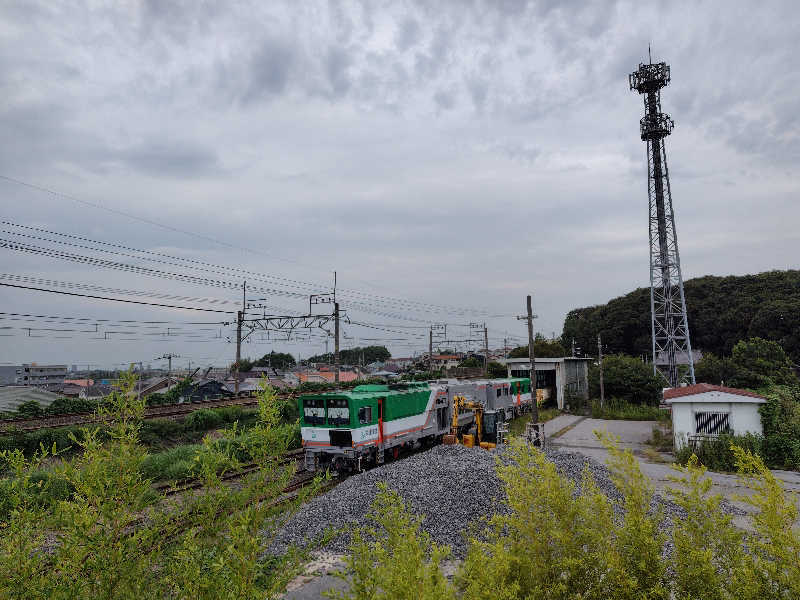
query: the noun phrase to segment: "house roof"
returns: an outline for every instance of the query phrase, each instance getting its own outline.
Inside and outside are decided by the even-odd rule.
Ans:
[[[325,381],[330,382],[335,382],[335,372],[322,371],[321,372],[305,374],[304,373],[298,374],[298,378],[302,382],[306,381],[317,382]],[[358,379],[357,374],[351,371],[344,371],[343,369],[340,373],[340,382],[349,382]]]
[[[688,402],[692,401],[688,397],[711,392],[716,392],[735,395],[743,397],[741,402],[766,402],[766,398],[758,394],[742,389],[727,387],[705,383],[702,383],[684,387],[672,388],[664,391],[663,396],[665,401],[672,402]]]

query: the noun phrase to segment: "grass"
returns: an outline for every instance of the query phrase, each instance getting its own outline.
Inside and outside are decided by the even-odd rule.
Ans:
[[[597,400],[592,401],[591,410],[591,417],[597,419],[622,420],[659,421],[669,421],[669,412],[656,406],[644,405],[636,405],[615,399],[609,399],[602,408]]]
[[[661,425],[657,425],[652,428],[652,436],[646,443],[651,446],[653,450],[660,452],[672,452],[674,444],[672,432],[670,427],[662,427]]]
[[[749,451],[754,455],[764,457],[764,437],[755,434],[737,435],[723,434],[717,438],[704,441],[693,448],[686,443],[675,452],[676,462],[684,466],[692,455],[696,455],[700,464],[713,471],[728,472],[736,472],[736,460],[730,445],[735,445]]]
[[[142,464],[141,472],[144,477],[159,481],[173,481],[189,477],[195,463],[194,459],[199,448],[200,444],[189,444],[180,446],[155,454],[149,455]]]
[[[509,421],[509,435],[519,436],[524,433],[526,424],[531,420],[531,413],[527,413],[517,418]],[[539,408],[539,418],[540,422],[546,422],[560,415],[562,413],[556,408]]]

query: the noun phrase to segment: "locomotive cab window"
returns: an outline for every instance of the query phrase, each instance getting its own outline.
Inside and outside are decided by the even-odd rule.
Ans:
[[[360,424],[370,424],[372,421],[372,406],[364,406],[359,409],[358,415]]]
[[[325,412],[324,401],[321,399],[313,399],[305,398],[303,402],[304,419],[306,423],[311,425],[320,424],[324,424],[325,420]]]
[[[504,387],[503,390],[503,394],[507,396],[509,394],[509,390],[508,387]]]
[[[501,397],[502,392],[502,388],[497,388],[496,393],[496,395],[498,398]]]
[[[346,425],[350,423],[350,419],[348,403],[348,399],[328,399],[328,421],[330,425]]]

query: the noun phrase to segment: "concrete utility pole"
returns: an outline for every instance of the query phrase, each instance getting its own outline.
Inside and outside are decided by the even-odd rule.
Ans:
[[[243,315],[242,311],[237,311],[237,322],[236,345],[236,358],[234,374],[235,382],[234,384],[235,388],[235,394],[239,394],[239,378],[241,354],[241,339]]]
[[[537,383],[535,361],[535,352],[534,345],[535,339],[534,334],[533,321],[536,316],[532,310],[532,298],[529,294],[527,297],[527,316],[517,317],[518,320],[527,320],[529,347],[530,377],[531,381],[532,417],[531,423],[537,424],[539,420],[537,390]]]
[[[235,394],[239,395],[239,379],[240,371],[241,349],[241,344],[242,322],[243,322],[246,308],[246,281],[244,281],[242,286],[243,294],[243,299],[242,310],[237,312],[237,328],[236,353],[235,376],[235,380],[234,384],[235,390]]]
[[[429,368],[429,372],[433,372],[433,358],[432,349],[433,329],[432,325],[429,332],[429,353],[428,358]]]
[[[598,343],[598,354],[600,373],[600,405],[602,410],[604,404],[604,391],[603,368],[603,356],[602,349],[601,334],[598,333],[597,339]]]
[[[338,384],[340,380],[340,321],[339,305],[337,301],[334,304],[335,330],[335,382]]]
[[[488,332],[485,322],[484,324],[484,349],[485,353],[484,368],[484,374],[487,379],[489,374],[488,367],[489,358],[488,337]]]
[[[571,356],[574,357],[576,356],[575,351],[575,340],[573,336],[571,346],[572,344],[572,351]]]

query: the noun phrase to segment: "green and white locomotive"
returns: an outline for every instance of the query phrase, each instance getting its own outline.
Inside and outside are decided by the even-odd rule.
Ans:
[[[504,421],[530,409],[531,403],[530,381],[527,377],[470,381],[445,380],[434,382],[409,382],[384,385],[361,385],[352,390],[303,395],[298,399],[306,469],[310,471],[329,468],[336,471],[359,471],[367,465],[384,463],[386,459],[397,458],[401,450],[438,443],[451,431],[455,397],[481,404],[482,410],[482,431],[489,437],[495,434],[497,421]],[[464,432],[475,426],[476,411],[457,412],[457,427]]]

